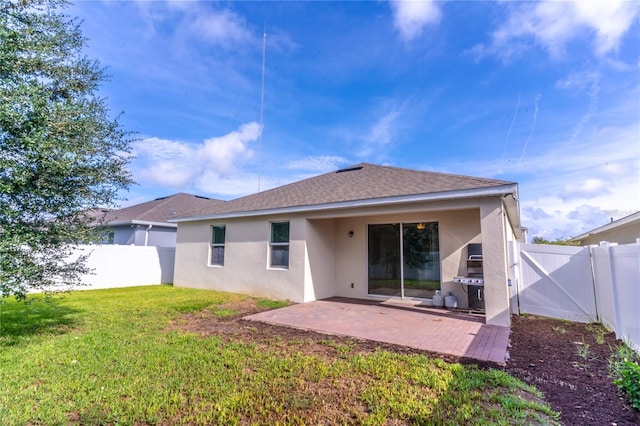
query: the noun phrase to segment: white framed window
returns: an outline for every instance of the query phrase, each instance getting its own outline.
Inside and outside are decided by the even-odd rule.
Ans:
[[[290,226],[289,222],[273,222],[271,225],[270,250],[270,266],[278,268],[288,268],[289,264],[289,236]]]
[[[224,266],[225,243],[226,225],[215,225],[211,227],[211,236],[210,259],[210,266]]]

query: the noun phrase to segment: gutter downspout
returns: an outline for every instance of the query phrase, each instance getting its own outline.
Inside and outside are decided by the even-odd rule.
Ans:
[[[144,246],[147,246],[148,244],[148,240],[149,230],[154,226],[151,224],[149,224],[145,231],[145,237]]]

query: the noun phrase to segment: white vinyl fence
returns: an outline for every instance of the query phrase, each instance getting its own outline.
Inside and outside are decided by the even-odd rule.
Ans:
[[[595,288],[595,295],[597,302],[599,319],[606,327],[616,332],[616,337],[625,340],[640,354],[640,244],[630,244],[615,246],[597,246],[591,247]]]
[[[144,285],[152,285],[172,283],[174,270],[175,248],[167,247],[111,245],[80,245],[79,254],[89,254],[87,266],[93,269],[93,273],[83,276],[83,282],[85,286],[77,287],[78,290],[111,288]]]
[[[580,322],[600,322],[640,353],[640,244],[581,247],[529,244],[520,244],[516,261],[519,265],[520,276],[517,281],[518,309],[520,313],[527,313]]]

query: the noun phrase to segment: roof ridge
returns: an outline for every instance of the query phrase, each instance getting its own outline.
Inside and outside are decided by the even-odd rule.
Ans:
[[[179,217],[193,217],[216,212],[222,213],[226,212],[255,211],[294,206],[306,206],[328,204],[339,202],[358,202],[364,200],[381,199],[390,197],[452,192],[510,185],[517,185],[517,183],[509,181],[448,173],[411,169],[394,166],[371,164],[364,161],[355,165],[309,177],[260,192],[257,192],[233,199],[217,206],[204,206],[187,213],[180,214]]]
[[[385,165],[373,164],[365,162],[359,164],[375,167],[391,169],[407,172],[406,171],[419,173],[427,175],[436,175],[458,177],[469,179],[474,179],[478,181],[492,181],[508,183],[515,183],[513,182],[500,179],[488,178],[462,174],[438,171],[422,170],[413,168],[396,166],[394,165]]]
[[[160,199],[152,200],[153,201],[160,201],[160,202],[151,207],[146,213],[147,214],[154,212],[164,206],[172,200],[179,196],[185,196],[202,199],[211,200],[216,200],[218,199],[213,199],[209,197],[200,196],[193,194],[183,192],[180,192],[164,197]]]
[[[177,196],[183,194],[182,192],[174,194],[158,199],[153,200],[150,202],[159,201],[159,203],[155,204],[149,209],[144,213],[147,214],[151,213],[155,211],[160,207],[164,205]]]

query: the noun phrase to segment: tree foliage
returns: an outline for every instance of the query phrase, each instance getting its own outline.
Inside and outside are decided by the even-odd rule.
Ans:
[[[114,205],[118,198],[118,192],[131,184],[131,177],[126,167],[130,159],[131,135],[123,129],[116,118],[111,118],[104,99],[96,93],[107,77],[99,63],[86,57],[83,52],[87,40],[83,37],[78,20],[64,14],[65,2],[58,0],[32,0],[14,1],[0,0],[0,296],[14,295],[23,299],[30,290],[56,291],[79,283],[79,275],[87,272],[83,258],[68,262],[74,244],[92,240],[95,233],[87,212],[97,207]]]
[[[580,244],[579,242],[571,241],[559,238],[553,241],[544,239],[544,238],[537,236],[533,238],[532,243],[535,244],[556,245],[575,246],[579,246]]]

